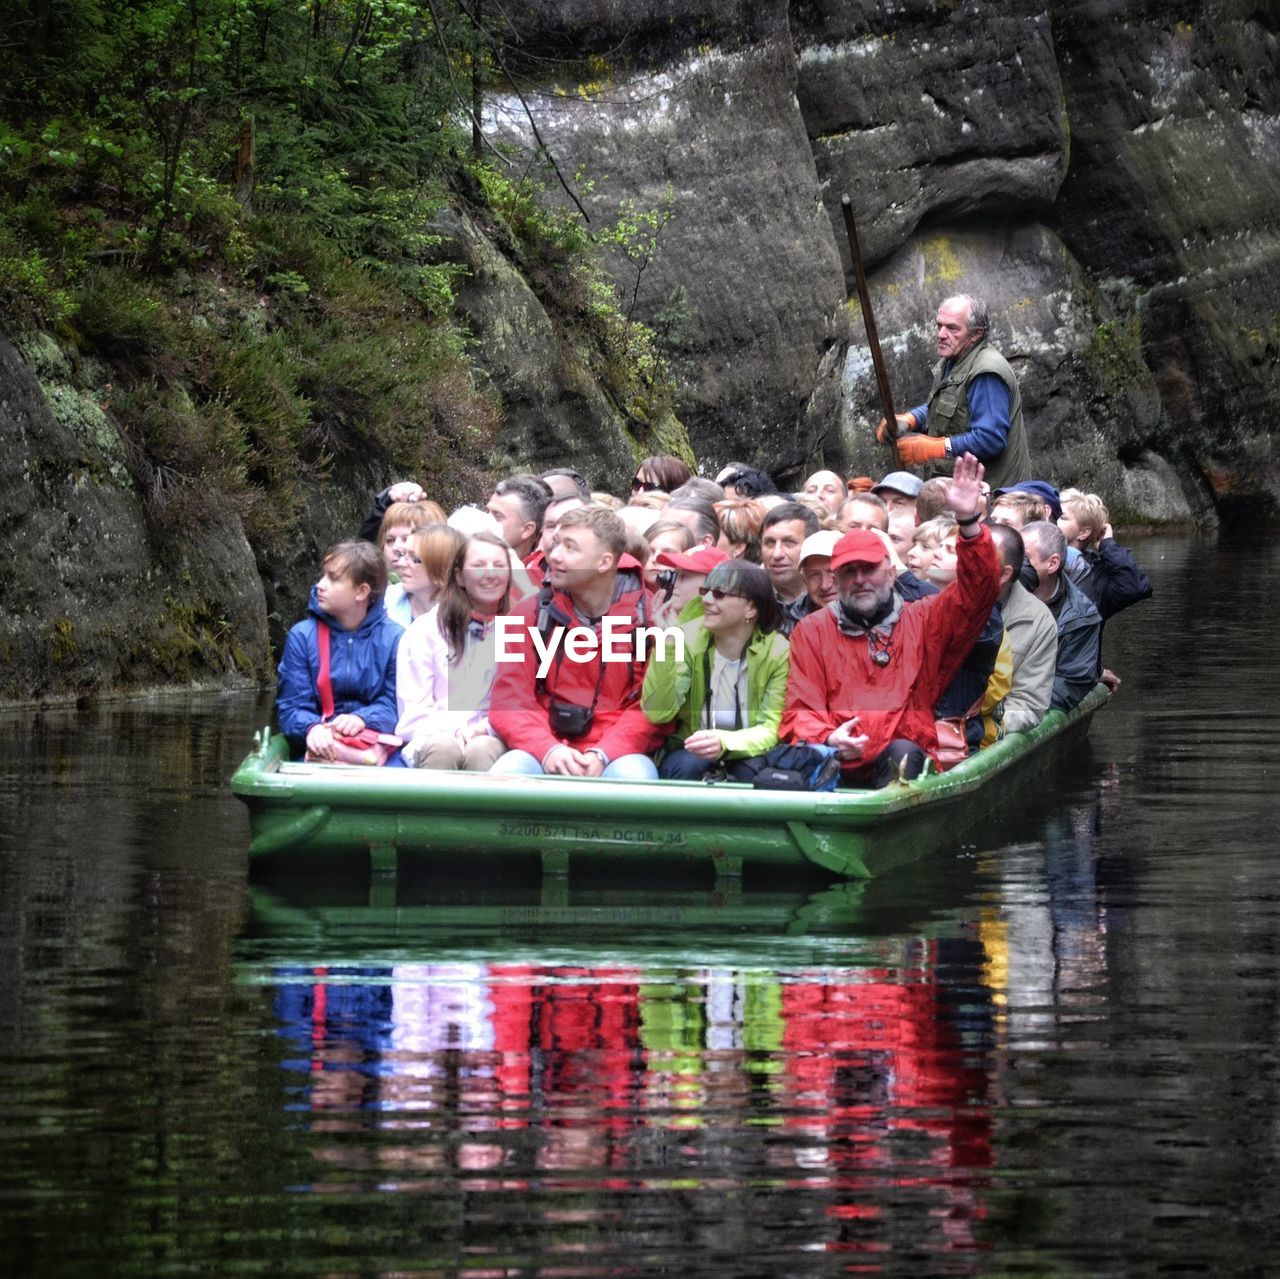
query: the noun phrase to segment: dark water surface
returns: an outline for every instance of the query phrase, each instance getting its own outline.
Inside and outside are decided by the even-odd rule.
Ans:
[[[1158,597],[1109,624],[1104,653],[1126,682],[1072,765],[966,844],[866,888],[818,883],[733,894],[651,885],[405,884],[401,910],[370,910],[365,879],[308,864],[249,887],[246,818],[225,784],[267,708],[243,696],[0,717],[0,1229],[7,1271],[45,1275],[289,1274],[489,1276],[1274,1273],[1280,1172],[1280,888],[1275,871],[1280,748],[1280,546],[1161,537],[1136,544]]]

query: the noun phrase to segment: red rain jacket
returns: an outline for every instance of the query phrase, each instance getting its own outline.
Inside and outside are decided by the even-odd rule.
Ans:
[[[629,754],[652,754],[662,745],[671,725],[650,723],[638,702],[648,659],[602,662],[598,647],[592,659],[578,663],[563,655],[563,640],[559,660],[553,660],[542,683],[536,680],[540,659],[527,628],[536,625],[540,599],[536,595],[521,602],[509,615],[508,633],[518,630],[518,642],[510,642],[507,649],[520,659],[497,663],[489,717],[491,728],[510,748],[526,751],[541,762],[556,745],[567,744],[581,751],[597,745],[610,761]],[[612,646],[615,653],[634,654],[634,631],[653,624],[641,601],[646,594],[642,584],[618,596],[604,615],[624,619],[615,631]],[[554,734],[548,720],[548,708],[553,695],[561,701],[595,708],[592,726],[583,736],[567,740]],[[555,591],[551,602],[577,627],[583,624],[574,616],[571,597]],[[639,582],[638,565],[627,555],[619,561],[632,580]]]
[[[825,743],[833,730],[856,714],[861,732],[870,737],[862,759],[844,763],[843,774],[855,781],[896,737],[911,740],[936,759],[937,741],[933,708],[940,691],[951,681],[983,629],[999,594],[999,563],[990,534],[984,527],[976,538],[957,538],[957,580],[938,594],[904,604],[888,648],[889,662],[883,667],[874,664],[867,639],[842,634],[829,606],[802,619],[791,636],[791,665],[781,734],[786,740]]]

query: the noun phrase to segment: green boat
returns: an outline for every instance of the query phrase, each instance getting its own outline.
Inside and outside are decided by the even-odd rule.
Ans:
[[[367,852],[374,871],[394,872],[405,857],[497,864],[534,859],[552,876],[595,863],[631,864],[647,873],[703,862],[720,878],[741,876],[743,869],[820,870],[848,878],[871,878],[951,844],[994,811],[1015,780],[1049,766],[1086,736],[1093,715],[1110,697],[1100,684],[1071,712],[1051,711],[1036,729],[1008,737],[947,771],[872,791],[850,790],[822,793],[757,790],[741,784],[666,781],[628,782],[589,778],[503,777],[469,773],[309,764],[289,760],[285,739],[264,729],[232,778],[232,789],[249,807],[254,860],[290,851]]]

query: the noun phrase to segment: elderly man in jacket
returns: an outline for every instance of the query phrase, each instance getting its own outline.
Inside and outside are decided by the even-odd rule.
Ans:
[[[1028,730],[1040,723],[1050,706],[1053,691],[1058,648],[1057,625],[1047,606],[1028,591],[1019,579],[1025,555],[1023,538],[1017,529],[1004,524],[993,524],[990,529],[1001,563],[1001,588],[1000,601],[1005,630],[1012,652],[1011,685],[1002,702],[1000,725],[1003,733]]]
[[[1100,658],[1101,617],[1086,595],[1063,572],[1067,548],[1065,537],[1057,525],[1046,520],[1033,522],[1021,529],[1027,559],[1040,580],[1033,594],[1049,608],[1057,626],[1058,644],[1051,707],[1070,710],[1081,701],[1099,680],[1101,671]]]
[[[782,732],[789,740],[832,745],[842,762],[842,781],[851,785],[884,786],[897,777],[917,777],[928,757],[937,761],[937,740],[933,707],[940,692],[948,685],[983,629],[999,592],[999,565],[989,532],[980,524],[982,464],[967,454],[957,461],[948,499],[959,526],[956,581],[941,593],[906,603],[895,587],[895,570],[882,541],[871,531],[855,529],[842,536],[831,557],[841,597],[800,622],[791,636],[791,669]]]
[[[946,298],[939,306],[936,319],[936,352],[940,359],[933,369],[932,384],[927,402],[897,416],[894,430],[900,462],[910,466],[947,462],[967,451],[983,461],[992,489],[1012,484],[1033,473],[1023,418],[1021,394],[1015,374],[1003,355],[989,344],[990,319],[987,302],[966,294]],[[882,418],[877,434],[882,441],[888,440],[888,429]]]

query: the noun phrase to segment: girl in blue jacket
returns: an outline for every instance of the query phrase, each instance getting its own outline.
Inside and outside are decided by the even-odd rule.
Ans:
[[[326,552],[321,577],[312,589],[307,617],[290,629],[278,669],[279,683],[277,709],[279,724],[295,756],[307,751],[322,761],[334,759],[333,732],[354,735],[366,728],[392,734],[396,723],[396,651],[403,629],[385,615],[382,599],[388,577],[382,554],[369,542],[338,543]],[[320,672],[319,628],[327,627],[329,643],[329,670],[334,716],[325,722],[317,680]]]

